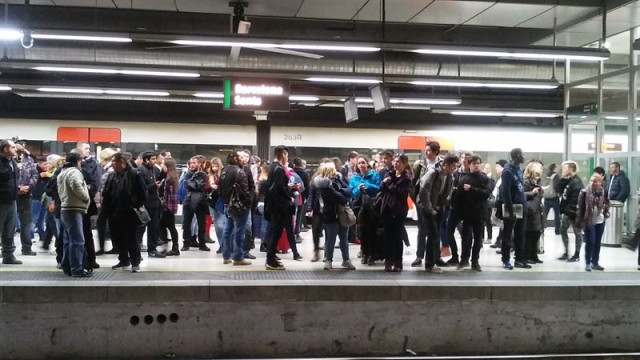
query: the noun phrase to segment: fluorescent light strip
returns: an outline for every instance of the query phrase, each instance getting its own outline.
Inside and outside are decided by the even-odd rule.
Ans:
[[[32,39],[57,40],[80,41],[112,42],[125,43],[133,42],[131,38],[110,36],[97,36],[75,35],[49,34],[36,33],[32,33]]]
[[[18,29],[8,28],[0,28],[0,40],[9,41],[14,41],[19,40],[23,37],[23,33],[22,31]]]
[[[290,95],[289,98],[290,101],[310,101],[312,102],[321,100],[316,96],[304,95]]]
[[[43,92],[64,93],[91,94],[123,95],[140,96],[169,96],[170,92],[152,91],[124,90],[108,90],[85,88],[57,88],[43,87],[41,88],[37,88],[37,91]]]
[[[5,85],[1,85],[3,86],[0,86],[0,91],[10,91],[13,89],[10,87]]]
[[[237,42],[231,41],[212,41],[190,40],[175,40],[170,42],[177,45],[198,46],[224,47],[240,47],[263,48],[274,48],[279,47],[275,44],[265,43]]]
[[[388,101],[393,104],[414,105],[457,105],[461,104],[461,100],[459,99],[431,98],[392,98]],[[370,98],[363,97],[359,97],[354,100],[358,103],[373,103],[373,100]]]
[[[316,77],[306,78],[305,80],[313,82],[321,82],[344,83],[350,83],[371,84],[377,84],[382,82],[381,80],[371,79],[349,78],[332,78]]]
[[[570,54],[555,54],[551,53],[547,54],[541,53],[514,53],[502,51],[483,51],[461,50],[431,49],[418,49],[412,51],[421,54],[443,55],[462,56],[494,57],[505,57],[525,59],[571,60],[584,61],[602,61],[607,59],[609,57],[603,56],[584,55]]]
[[[462,87],[477,88],[481,87],[496,88],[525,89],[555,89],[559,86],[555,84],[546,84],[524,83],[520,84],[516,83],[488,83],[482,82],[460,81],[461,82],[446,80],[448,81],[428,80],[426,81],[411,81],[409,84],[421,86],[432,86],[455,87]]]
[[[468,116],[480,116],[499,117],[503,116],[508,117],[530,117],[549,118],[553,118],[557,117],[562,116],[561,114],[551,113],[529,112],[508,112],[486,111],[468,111],[461,110],[457,111],[452,111],[449,113],[453,115]]]
[[[87,68],[65,67],[56,67],[45,66],[41,67],[35,67],[32,69],[40,71],[61,72],[92,73],[99,74],[118,74],[140,76],[155,76],[178,77],[185,77],[196,78],[201,76],[197,73],[175,72],[156,71],[138,70],[125,70],[107,69]]]
[[[308,44],[310,45],[287,44],[282,45],[276,45],[276,47],[285,49],[298,50],[303,50],[336,51],[359,52],[376,52],[382,50],[377,47],[366,47],[329,45],[316,45]]]
[[[194,93],[193,96],[200,98],[224,98],[224,94],[220,92],[200,92],[198,93]]]

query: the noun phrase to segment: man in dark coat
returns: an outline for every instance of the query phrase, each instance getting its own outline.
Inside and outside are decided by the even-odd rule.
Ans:
[[[579,194],[584,187],[580,177],[576,175],[577,170],[577,166],[575,162],[568,161],[562,164],[562,178],[559,182],[556,191],[561,197],[560,209],[562,214],[560,231],[565,250],[564,254],[558,260],[566,260],[569,262],[578,262],[582,241],[582,231],[576,226],[577,206]],[[568,256],[569,251],[568,246],[569,239],[568,232],[569,227],[573,228],[575,239],[575,250],[574,254],[570,259]]]
[[[9,140],[2,140],[0,143],[0,230],[2,249],[2,264],[22,264],[22,261],[18,260],[14,255],[15,248],[14,241],[15,227],[16,201],[18,194],[18,183],[19,171],[16,159],[16,144]]]
[[[152,151],[147,151],[142,154],[142,163],[138,168],[138,172],[142,175],[147,193],[145,205],[151,220],[146,224],[147,234],[147,250],[149,257],[163,258],[166,256],[157,250],[160,215],[160,200],[158,192],[158,187],[153,170],[156,159],[156,154]],[[145,226],[137,228],[137,234],[138,242],[142,244],[142,240],[145,230]]]
[[[608,195],[609,200],[618,201],[624,203],[629,196],[630,192],[630,185],[629,180],[626,175],[624,171],[622,171],[618,162],[612,162],[610,165],[610,172],[609,177],[604,185],[604,187]]]

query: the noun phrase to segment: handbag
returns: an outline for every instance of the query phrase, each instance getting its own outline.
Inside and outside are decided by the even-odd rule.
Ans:
[[[350,227],[356,224],[356,217],[352,209],[347,205],[337,205],[336,210],[337,215],[340,225],[346,227]]]
[[[135,208],[133,209],[136,214],[136,221],[139,226],[143,226],[147,224],[151,219],[149,214],[147,210],[144,206],[139,207],[141,208]]]
[[[227,209],[229,215],[234,216],[240,216],[247,210],[247,206],[242,202],[237,184],[232,185],[231,195]]]

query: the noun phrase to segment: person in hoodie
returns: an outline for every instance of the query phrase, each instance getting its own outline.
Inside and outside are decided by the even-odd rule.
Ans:
[[[83,216],[86,214],[89,207],[90,199],[88,188],[81,170],[82,154],[79,149],[74,149],[68,155],[61,171],[57,178],[57,185],[61,201],[61,215],[62,225],[65,233],[63,247],[63,252],[62,267],[64,272],[73,277],[89,277],[92,273],[86,270],[83,263],[85,252],[85,240],[83,230]]]
[[[630,184],[625,172],[621,170],[619,162],[610,162],[610,169],[609,178],[605,185],[605,192],[607,193],[609,201],[618,201],[622,203],[626,202],[627,198],[629,197],[630,191]]]
[[[408,204],[407,199],[412,181],[411,169],[406,155],[400,154],[395,157],[393,161],[393,167],[386,175],[382,183],[381,188],[382,198],[380,207],[384,230],[386,255],[385,260],[385,271],[401,272],[403,268],[403,242],[402,237],[405,230],[404,223],[408,210]]]
[[[353,210],[360,221],[359,210],[363,204],[363,193],[372,198],[376,196],[380,191],[381,180],[377,172],[369,168],[368,158],[362,156],[358,156],[356,162],[356,172],[351,178],[349,185],[351,192],[351,196],[354,200],[354,204],[358,204],[357,209]],[[368,264],[376,259],[370,259],[369,257],[374,255],[372,245],[375,240],[376,224],[363,224],[358,221],[357,228],[357,237],[361,240],[362,264]]]
[[[321,199],[323,204],[321,212],[325,228],[325,259],[324,270],[332,270],[333,252],[336,239],[341,231],[345,235],[340,237],[340,248],[343,260],[342,267],[346,269],[353,270],[355,269],[350,260],[349,255],[349,246],[346,234],[348,228],[340,224],[337,215],[337,209],[338,205],[346,205],[350,197],[350,193],[347,188],[343,187],[339,179],[334,162],[327,162],[322,164],[318,170],[318,175],[313,179],[315,188],[320,191]]]
[[[606,219],[609,217],[609,201],[602,186],[603,178],[600,174],[592,174],[589,185],[580,191],[577,206],[577,217],[576,219],[577,227],[584,230],[586,272],[593,270],[604,271],[604,269],[599,263],[599,256],[602,236],[604,231]]]
[[[478,272],[482,271],[479,262],[479,256],[483,241],[484,221],[485,217],[484,213],[487,211],[487,201],[491,193],[489,178],[481,171],[480,166],[482,161],[480,157],[476,155],[472,155],[466,158],[468,166],[469,172],[463,175],[458,184],[458,191],[459,203],[463,205],[460,210],[463,223],[462,239],[461,260],[457,268],[462,269],[469,266],[469,259],[471,256],[471,269]]]

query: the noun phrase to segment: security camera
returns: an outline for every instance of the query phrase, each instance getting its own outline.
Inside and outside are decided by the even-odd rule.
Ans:
[[[244,16],[244,7],[241,2],[240,4],[239,2],[235,4],[233,9],[235,17],[236,16],[240,16],[238,17]]]

